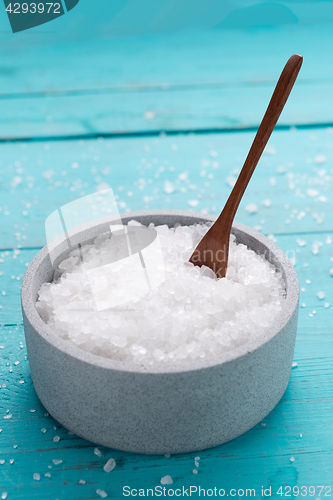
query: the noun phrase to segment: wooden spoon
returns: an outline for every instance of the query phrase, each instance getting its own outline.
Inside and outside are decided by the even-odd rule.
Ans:
[[[227,269],[230,233],[233,221],[240,202],[250,179],[289,96],[302,64],[303,57],[297,54],[293,54],[287,62],[281,74],[265,114],[256,135],[252,145],[236,183],[219,217],[202,239],[188,261],[199,267],[205,265],[214,271],[218,278],[225,277]]]

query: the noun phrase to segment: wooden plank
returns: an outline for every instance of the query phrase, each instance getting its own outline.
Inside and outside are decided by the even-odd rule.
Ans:
[[[5,44],[0,50],[4,64],[0,73],[0,98],[2,102],[2,117],[0,121],[0,138],[22,138],[87,134],[92,133],[127,133],[131,132],[231,128],[258,126],[278,77],[287,59],[296,48],[304,57],[304,64],[296,86],[279,123],[290,124],[333,123],[333,99],[332,95],[333,69],[325,63],[333,40],[332,31],[325,26],[311,25],[278,26],[275,30],[260,29],[244,32],[229,30],[192,30],[180,33],[145,35],[131,39],[83,41],[74,43],[38,46],[38,52],[32,39],[24,48],[25,56],[22,60],[20,42]],[[323,57],[317,57],[319,51]]]
[[[2,232],[0,236],[0,248],[29,247],[42,247],[45,243],[45,219],[56,209],[72,200],[95,191],[97,187],[112,187],[117,197],[120,212],[154,208],[187,209],[219,214],[231,190],[231,185],[244,161],[254,136],[254,132],[229,134],[187,135],[172,137],[151,137],[85,141],[59,141],[48,143],[0,144],[1,159],[0,174]],[[291,234],[297,232],[325,232],[332,230],[333,210],[332,200],[329,194],[332,188],[332,174],[331,169],[333,137],[330,129],[312,131],[279,131],[273,133],[270,148],[260,161],[246,192],[236,218],[239,222],[261,230],[266,234]],[[166,194],[164,186],[167,180],[174,186],[174,192]],[[251,203],[256,205],[254,213],[250,213],[248,207]]]
[[[274,82],[264,84],[230,85],[195,86],[173,87],[159,89],[130,91],[122,90],[97,93],[93,95],[88,93],[39,97],[22,97],[18,99],[4,99],[1,103],[3,117],[0,121],[0,139],[7,139],[74,136],[89,134],[106,134],[147,133],[163,131],[192,131],[209,129],[233,130],[258,127],[264,114],[274,88]],[[319,124],[333,124],[333,80],[309,84],[305,82],[296,85],[277,126]]]
[[[0,467],[0,493],[7,492],[8,498],[46,500],[58,498],[84,499],[97,498],[96,489],[105,490],[109,498],[122,498],[123,487],[138,488],[153,488],[160,485],[160,479],[167,474],[173,478],[172,488],[199,486],[203,488],[224,488],[228,493],[233,488],[256,488],[256,496],[261,496],[261,486],[272,487],[272,498],[277,498],[276,492],[280,486],[306,486],[331,485],[332,471],[332,428],[327,425],[333,408],[332,369],[327,358],[322,354],[332,352],[332,335],[300,335],[296,343],[295,360],[298,364],[292,371],[290,383],[284,396],[275,409],[259,424],[242,436],[226,444],[200,452],[176,455],[170,457],[130,454],[99,446],[101,457],[94,454],[94,444],[72,435],[50,416],[45,416],[45,410],[39,401],[33,388],[26,353],[22,326],[2,328],[0,367],[1,378],[0,399],[1,432],[0,437],[0,460],[6,460]],[[110,457],[116,459],[116,468],[108,475],[102,468]],[[195,456],[200,456],[198,474],[194,475],[192,471],[197,468],[194,462]],[[34,472],[41,475],[39,482],[33,479]],[[55,436],[61,437],[57,443],[52,440]],[[52,463],[54,459],[63,461],[59,464]],[[80,479],[87,482],[80,485]]]
[[[333,36],[330,24],[298,24],[248,30],[192,29],[127,37],[112,38],[105,36],[71,42],[65,39],[60,43],[58,37],[44,37],[42,45],[39,37],[21,34],[7,40],[0,47],[2,66],[0,74],[0,94],[73,90],[102,89],[117,86],[128,88],[157,85],[182,85],[222,83],[231,84],[268,81],[274,84],[286,61],[293,52],[300,52],[304,57],[304,64],[300,76],[300,80],[320,81],[333,78],[333,67],[325,62],[329,60]]]

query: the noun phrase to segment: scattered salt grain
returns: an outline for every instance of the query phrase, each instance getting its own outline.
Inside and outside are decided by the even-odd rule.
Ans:
[[[293,458],[292,456],[290,459],[291,462],[294,462],[295,460],[294,456]]]
[[[308,196],[310,197],[313,198],[319,195],[321,193],[316,189],[310,188],[306,190],[307,197]]]
[[[51,477],[51,473],[47,472],[44,474],[44,477]]]
[[[44,433],[48,432],[47,431],[45,428],[41,428],[41,432]]]
[[[245,209],[249,214],[253,214],[257,212],[258,211],[258,207],[255,203],[252,203],[248,204],[245,208]]]
[[[331,268],[329,272],[331,277],[332,275],[333,277],[333,268]]]
[[[7,419],[11,419],[12,418],[12,414],[7,414],[9,415],[6,415],[2,418]]]
[[[167,458],[170,458],[170,453],[164,455],[166,459]]]
[[[176,189],[175,185],[169,181],[167,180],[165,180],[164,183],[164,192],[168,194],[172,194]]]
[[[302,437],[302,434],[300,434],[300,437]]]
[[[305,245],[307,244],[306,240],[302,239],[298,239],[300,238],[296,239],[297,244],[301,247],[307,246]]]
[[[81,485],[86,484],[86,481],[82,479],[80,479],[79,482],[79,484],[83,484]]]
[[[5,462],[5,460],[4,459],[0,459],[0,463],[2,466]]]
[[[101,498],[105,498],[107,497],[107,493],[103,490],[99,489],[97,489],[96,492]]]
[[[235,187],[234,186],[237,180],[237,177],[230,175],[228,175],[226,179],[227,184],[231,187]]]
[[[323,155],[317,155],[314,160],[316,164],[322,164],[326,162],[327,158]]]
[[[10,459],[9,461],[11,465],[12,464],[14,463],[14,459]]]
[[[198,470],[197,469],[193,469],[192,473],[193,471],[193,474],[198,474]]]
[[[52,459],[52,463],[53,461],[54,465],[58,465],[62,463],[64,461],[60,459]]]
[[[194,200],[190,200],[188,201],[188,205],[192,207],[196,207],[199,203],[199,201],[195,199]]]
[[[324,304],[324,308],[329,308],[330,304],[329,302],[325,302]]]
[[[295,368],[299,365],[298,364],[297,362],[293,362],[292,364],[292,368]]]
[[[166,485],[173,484],[173,481],[170,475],[165,475],[167,476],[162,477],[160,481],[161,484]]]
[[[3,500],[7,499],[8,493],[7,492],[3,492],[1,495],[1,499]]]
[[[320,291],[317,293],[317,297],[321,300],[325,298],[325,293],[324,291]]]
[[[53,439],[54,442],[58,442],[60,439],[60,437],[59,436],[55,436]]]
[[[97,448],[94,449],[94,455],[95,453],[98,457],[102,457],[102,455],[101,451]]]
[[[219,280],[205,265],[200,268],[188,263],[189,257],[210,226],[198,224],[190,227],[180,226],[170,229],[165,225],[156,227],[162,250],[165,279],[159,286],[137,300],[125,303],[121,307],[97,311],[89,281],[74,250],[70,254],[65,269],[60,265],[58,282],[42,284],[36,306],[43,319],[60,337],[88,352],[108,358],[143,365],[148,368],[161,363],[171,365],[189,363],[202,359],[211,359],[259,337],[272,322],[277,314],[281,311],[284,299],[285,289],[281,273],[263,257],[241,244],[236,244],[235,238],[231,236],[227,277]],[[85,257],[85,264],[92,269],[102,265],[114,250],[109,235],[96,238],[95,244],[81,246],[81,250]],[[112,285],[112,276],[105,281],[106,288]]]
[[[37,481],[41,480],[40,479],[40,474],[38,473],[34,473],[33,475],[33,479]]]
[[[107,471],[107,473],[111,471],[115,468],[116,464],[115,460],[112,458],[111,457],[106,463],[103,468],[106,473]]]
[[[269,208],[271,205],[271,201],[270,199],[267,199],[263,200],[262,204],[266,207]]]
[[[263,153],[267,155],[275,155],[277,151],[276,150],[272,145],[268,144],[265,148]]]

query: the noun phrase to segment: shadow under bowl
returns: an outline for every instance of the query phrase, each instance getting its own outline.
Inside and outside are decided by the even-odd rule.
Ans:
[[[43,322],[35,307],[40,287],[45,282],[52,282],[54,272],[47,246],[40,251],[27,268],[22,285],[22,305],[25,335],[32,377],[37,394],[47,411],[66,428],[83,438],[108,447],[131,452],[157,454],[190,452],[221,444],[239,436],[257,424],[276,406],[286,389],[291,373],[297,326],[299,291],[297,276],[291,263],[279,247],[260,233],[235,222],[232,229],[238,243],[243,243],[259,254],[263,255],[281,271],[285,283],[286,295],[282,309],[273,322],[260,337],[213,359],[194,361],[192,366],[170,367],[161,366],[151,370],[91,354],[62,339]],[[176,224],[189,225],[216,221],[216,217],[192,212],[169,210],[149,210],[124,214],[121,221],[125,224],[134,219],[147,226],[152,222],[156,225],[167,224],[170,228]],[[110,223],[105,219],[103,223],[80,226],[73,243],[87,243],[108,230]],[[64,259],[69,250],[64,243],[54,250],[60,260]]]

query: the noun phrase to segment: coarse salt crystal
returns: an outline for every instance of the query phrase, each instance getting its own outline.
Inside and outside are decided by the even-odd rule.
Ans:
[[[58,459],[52,459],[52,462],[56,465],[61,464],[63,461],[64,460]]]
[[[99,489],[97,489],[96,492],[101,498],[105,498],[107,497],[107,493],[103,490]]]
[[[94,455],[95,453],[98,457],[102,457],[102,452],[97,448],[94,449]]]
[[[176,189],[176,186],[174,184],[167,180],[165,180],[164,183],[164,192],[168,194],[172,194]]]
[[[111,471],[115,468],[116,464],[115,460],[112,458],[110,458],[106,463],[103,468],[106,473],[107,471],[107,473]]]
[[[38,473],[34,473],[33,475],[33,479],[37,481],[41,480],[40,479],[40,474]]]
[[[60,439],[60,437],[59,436],[55,436],[53,439],[54,442],[58,442]]]
[[[310,188],[306,190],[306,194],[310,197],[312,198],[317,196],[321,193],[316,189]]]
[[[322,164],[326,162],[327,158],[323,155],[317,155],[314,160],[315,160],[316,165],[317,164]]]
[[[160,481],[161,484],[166,485],[173,484],[173,481],[170,475],[165,475],[167,476],[162,477]]]
[[[294,462],[292,461],[295,461],[295,459],[296,458],[292,457],[291,456],[290,461]]]
[[[258,210],[258,205],[255,204],[255,203],[252,203],[248,204],[245,208],[245,209],[248,213],[253,214],[257,212]]]
[[[86,484],[86,481],[82,479],[80,479],[79,482],[79,484]]]
[[[325,292],[323,291],[318,291],[317,296],[320,300],[324,299],[325,297]]]

